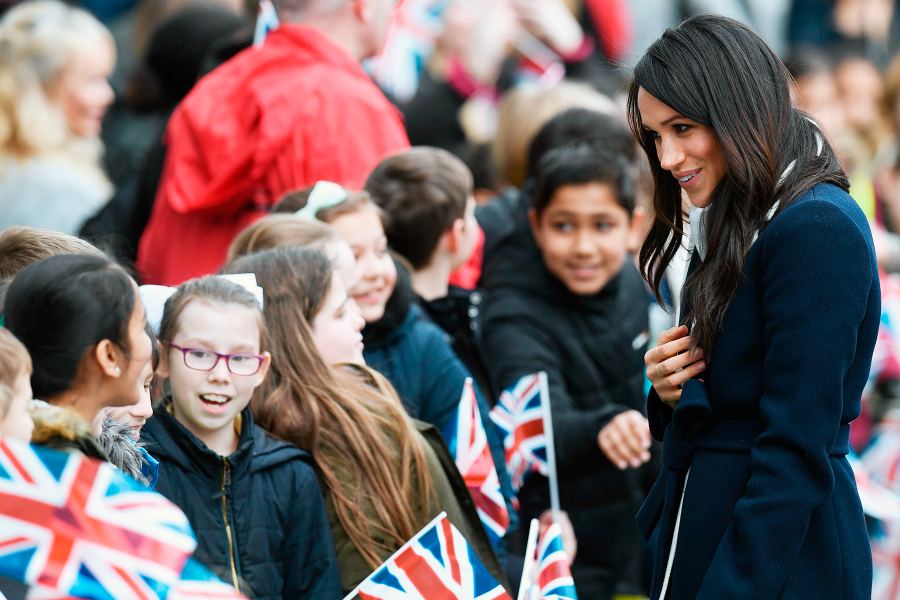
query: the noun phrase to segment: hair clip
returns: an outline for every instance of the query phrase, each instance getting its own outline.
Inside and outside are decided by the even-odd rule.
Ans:
[[[254,273],[240,273],[238,274],[227,274],[218,276],[240,286],[253,294],[259,304],[261,310],[264,308],[264,292],[262,287],[258,285],[256,277]]]
[[[159,285],[141,285],[138,290],[145,309],[147,321],[155,335],[158,335],[166,301],[176,292],[178,288]],[[262,310],[264,294],[263,288],[258,285],[255,274],[251,273],[216,275],[243,288],[252,294]]]
[[[316,183],[308,197],[306,205],[294,213],[296,216],[310,220],[317,220],[317,213],[322,210],[328,209],[338,205],[348,199],[347,190],[339,184],[329,181],[320,181]]]

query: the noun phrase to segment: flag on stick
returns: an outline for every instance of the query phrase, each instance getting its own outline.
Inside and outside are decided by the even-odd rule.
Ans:
[[[448,443],[449,449],[472,497],[481,521],[485,528],[492,543],[497,546],[509,527],[510,519],[504,499],[501,492],[498,475],[490,450],[478,407],[477,400],[471,378],[466,378],[455,417],[448,425],[443,433]]]
[[[446,513],[442,512],[351,592],[344,600],[356,598],[363,600],[512,600],[501,585],[489,574],[463,536],[447,519]]]
[[[545,401],[539,373],[522,376],[515,384],[502,392],[497,404],[490,412],[490,416],[503,435],[507,468],[510,475],[513,491],[518,492],[528,474],[535,471],[548,475],[549,471],[547,463],[547,444],[545,434],[543,405]]]

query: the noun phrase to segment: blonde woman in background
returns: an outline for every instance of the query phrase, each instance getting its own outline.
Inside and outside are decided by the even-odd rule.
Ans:
[[[24,3],[8,11],[0,22],[0,229],[15,224],[47,228],[72,234],[109,199],[112,189],[99,164],[102,149],[99,139],[102,119],[113,98],[113,92],[107,80],[115,62],[115,47],[111,36],[104,26],[86,11],[68,6],[55,0],[39,0]]]

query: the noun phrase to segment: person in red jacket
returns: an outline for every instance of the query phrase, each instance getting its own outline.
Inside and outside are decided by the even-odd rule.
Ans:
[[[224,263],[230,241],[241,229],[263,215],[284,192],[328,179],[358,189],[369,172],[384,156],[409,146],[400,114],[366,75],[359,63],[380,49],[394,4],[392,0],[280,0],[277,5],[281,27],[270,33],[261,47],[247,48],[203,78],[173,113],[166,134],[167,156],[151,219],[139,245],[137,269],[144,282],[173,285],[195,276],[214,272]]]

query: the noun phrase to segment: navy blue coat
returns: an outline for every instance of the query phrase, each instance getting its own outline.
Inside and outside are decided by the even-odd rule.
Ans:
[[[243,411],[241,434],[237,450],[227,458],[219,456],[194,436],[170,414],[163,402],[143,428],[142,438],[160,463],[157,489],[185,512],[198,538],[196,557],[229,584],[236,575],[242,592],[258,600],[294,599],[327,600],[342,597],[336,557],[321,492],[309,454],[285,442],[274,439],[253,422],[249,409]],[[227,524],[235,559],[232,571]]]
[[[685,473],[689,470],[669,591],[672,599],[868,599],[871,595],[872,564],[868,540],[853,474],[847,460],[849,423],[859,415],[861,393],[866,382],[879,323],[880,297],[876,260],[870,231],[865,217],[851,197],[833,185],[820,184],[787,206],[765,227],[746,257],[743,281],[728,308],[706,374],[687,383],[674,412],[651,391],[647,404],[653,437],[664,442],[664,470],[638,515],[639,526],[654,548],[653,597],[659,596]]]

